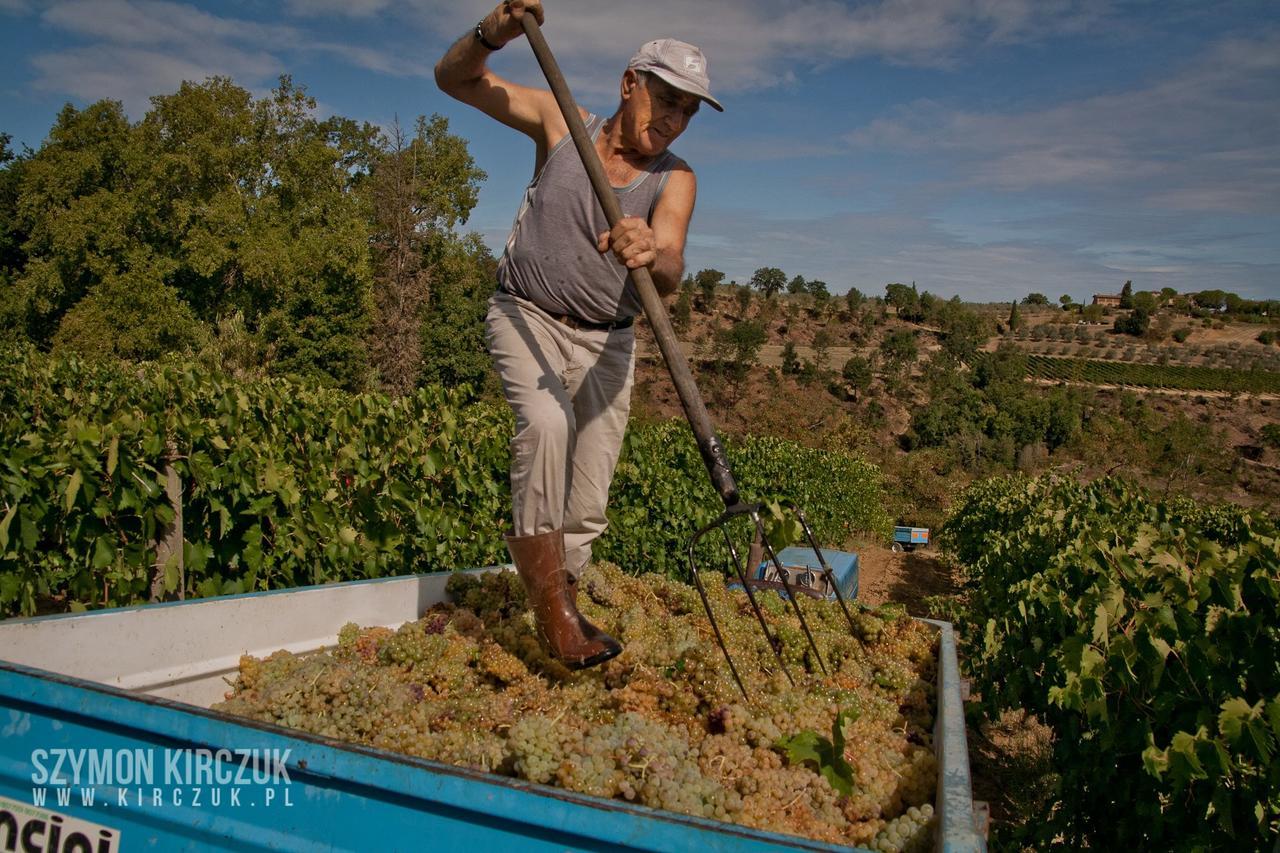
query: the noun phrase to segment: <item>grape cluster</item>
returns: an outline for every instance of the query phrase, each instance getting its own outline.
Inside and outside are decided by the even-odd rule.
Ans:
[[[582,573],[578,604],[586,617],[623,641],[624,653],[598,668],[574,673],[547,655],[536,635],[518,578],[513,573],[457,574],[447,583],[450,600],[396,630],[345,625],[333,650],[299,657],[282,651],[263,659],[244,657],[234,689],[217,709],[323,735],[575,791],[832,843],[905,851],[929,836],[937,768],[932,751],[936,632],[891,607],[873,611],[853,604],[854,629],[836,604],[805,599],[802,605],[829,674],[820,673],[790,605],[772,592],[756,596],[796,685],[789,683],[744,594],[713,573],[703,578],[714,614],[751,698],[745,701],[732,679],[694,588],[659,575],[630,576],[607,564],[596,564]],[[789,763],[784,741],[808,730],[829,739],[841,710],[846,761],[853,768],[852,793],[840,793],[811,762]]]
[[[873,850],[885,853],[924,853],[931,849],[935,824],[933,806],[927,804],[918,808],[912,807],[905,813],[886,824],[882,830],[874,837],[869,846]]]

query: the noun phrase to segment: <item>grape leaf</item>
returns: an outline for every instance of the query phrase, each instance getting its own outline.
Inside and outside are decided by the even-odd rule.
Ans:
[[[779,740],[776,745],[784,752],[789,764],[808,764],[827,780],[836,791],[846,795],[851,794],[853,789],[854,771],[844,757],[845,740],[843,730],[844,721],[856,719],[859,714],[856,710],[850,709],[838,713],[833,724],[832,740],[809,729],[790,737]]]

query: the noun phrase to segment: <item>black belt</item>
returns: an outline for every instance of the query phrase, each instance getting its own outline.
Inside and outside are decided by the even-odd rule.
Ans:
[[[554,312],[542,309],[550,317],[574,330],[609,331],[628,328],[634,324],[634,317],[627,317],[605,322],[593,322],[572,315]],[[500,284],[497,291],[510,296],[517,296],[504,285]]]

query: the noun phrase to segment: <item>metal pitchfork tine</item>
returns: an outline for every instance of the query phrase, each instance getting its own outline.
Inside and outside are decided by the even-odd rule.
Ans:
[[[740,515],[749,515],[762,536],[761,504],[743,504],[730,468],[724,448],[716,434],[689,367],[648,269],[643,267],[630,271],[630,276],[642,303],[714,487],[723,500],[726,509],[717,520],[694,536],[690,544],[690,567],[712,627],[744,699],[749,699],[714,617],[710,603],[699,579],[692,549],[703,535]],[[621,208],[559,67],[534,17],[525,13],[520,19],[527,38],[559,107],[601,207],[611,228],[622,218]],[[782,660],[779,643],[770,633],[749,585],[736,551],[730,543],[730,551],[739,577],[747,590],[757,617],[780,664]],[[784,585],[819,666],[826,671],[795,595],[783,571]],[[769,557],[781,571],[776,555],[769,548]],[[788,678],[794,681],[783,664]]]

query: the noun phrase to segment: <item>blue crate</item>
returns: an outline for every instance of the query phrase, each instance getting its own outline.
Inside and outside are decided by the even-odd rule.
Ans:
[[[829,549],[822,549],[822,555],[835,577],[841,593],[847,601],[857,598],[859,586],[859,558],[857,554]],[[792,546],[783,549],[777,553],[778,561],[786,568],[805,568],[820,574],[822,565],[812,547]],[[763,561],[756,569],[755,578],[761,581],[772,566],[769,561]],[[827,598],[834,600],[834,594],[829,594]]]

